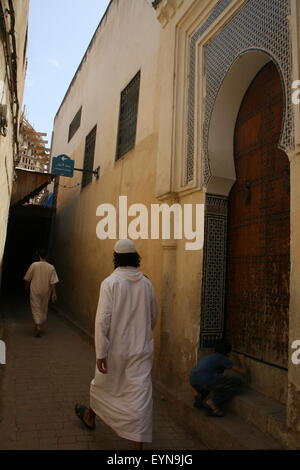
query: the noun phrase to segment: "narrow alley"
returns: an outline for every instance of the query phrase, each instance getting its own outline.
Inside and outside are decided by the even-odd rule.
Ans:
[[[200,459],[215,451],[300,451],[300,184],[300,0],[63,0],[0,0],[0,454],[23,455],[15,450],[48,451],[51,456],[74,453],[53,451],[140,451],[169,454],[197,454]],[[24,452],[35,460],[43,452]],[[105,452],[88,452],[103,456]]]
[[[93,344],[86,337],[64,319],[50,310],[45,335],[39,338],[33,336],[29,305],[24,298],[6,301],[3,307],[4,314],[4,338],[7,349],[7,364],[0,369],[0,379],[2,389],[0,411],[0,450],[132,450],[132,444],[120,438],[98,419],[95,432],[87,430],[74,414],[74,405],[77,401],[88,404],[90,382],[93,377],[95,361]],[[145,449],[190,449],[204,450],[203,444],[173,422],[167,413],[166,403],[154,392],[153,443],[145,445]]]

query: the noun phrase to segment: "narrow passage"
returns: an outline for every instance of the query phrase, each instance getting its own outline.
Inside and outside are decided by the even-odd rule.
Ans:
[[[4,315],[4,338],[7,348],[7,364],[0,367],[1,400],[0,405],[0,450],[15,450],[125,450],[132,450],[131,443],[119,437],[97,418],[97,428],[94,432],[85,429],[74,413],[74,403],[79,402],[88,404],[89,396],[89,384],[94,375],[95,359],[93,346],[80,332],[59,316],[50,311],[45,334],[42,338],[34,338],[29,306],[24,299],[10,299],[5,301],[0,310]],[[168,405],[154,392],[153,443],[145,445],[145,449],[160,449],[164,450],[179,449],[205,449],[202,443],[176,424],[168,415]]]

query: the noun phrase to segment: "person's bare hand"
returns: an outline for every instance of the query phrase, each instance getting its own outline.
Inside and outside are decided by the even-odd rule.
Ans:
[[[51,296],[51,300],[53,304],[54,303],[57,301],[57,296],[54,292]]]
[[[108,372],[107,367],[107,359],[105,358],[101,358],[103,359],[98,359],[97,362],[97,367],[100,372],[106,374]]]

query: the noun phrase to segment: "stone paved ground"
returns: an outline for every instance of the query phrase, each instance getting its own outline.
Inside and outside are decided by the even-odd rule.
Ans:
[[[2,314],[4,309],[5,339],[7,346],[7,366],[0,366],[1,386],[0,418],[0,449],[13,450],[50,450],[54,449],[73,450],[91,450],[95,449],[112,450],[132,450],[132,444],[120,438],[98,419],[96,431],[90,431],[85,428],[75,415],[73,410],[74,404],[79,401],[88,404],[89,384],[94,374],[94,351],[92,346],[83,335],[54,313],[49,314],[46,334],[41,338],[33,338],[30,312],[27,304],[17,299],[6,303],[1,309]],[[154,393],[153,444],[145,444],[145,449],[181,450],[204,449],[204,445],[179,426],[168,416],[167,404]]]

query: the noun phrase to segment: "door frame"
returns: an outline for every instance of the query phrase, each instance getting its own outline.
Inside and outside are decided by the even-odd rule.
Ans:
[[[227,255],[227,234],[228,200],[231,189],[236,180],[234,157],[234,137],[235,127],[239,110],[246,92],[256,75],[271,60],[275,65],[283,82],[283,75],[279,66],[275,59],[263,50],[255,49],[249,49],[241,54],[231,66],[221,86],[215,102],[210,122],[208,138],[208,147],[209,163],[211,175],[205,187],[206,196],[205,210],[204,246],[201,309],[200,348],[209,348],[213,346],[214,342],[224,336],[225,328],[225,306]],[[288,104],[284,85],[282,87],[285,106]],[[283,112],[282,130],[285,126],[286,112]],[[283,147],[279,144],[279,148]]]

